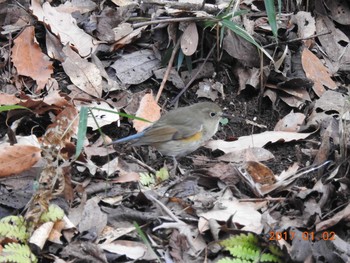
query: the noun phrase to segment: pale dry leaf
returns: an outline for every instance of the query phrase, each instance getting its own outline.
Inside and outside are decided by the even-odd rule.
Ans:
[[[262,147],[268,143],[281,142],[287,142],[297,140],[301,140],[306,138],[313,133],[306,133],[284,132],[267,131],[262,133],[245,136],[240,137],[237,141],[232,142],[228,142],[221,140],[213,140],[209,142],[204,146],[213,150],[219,149],[225,153],[233,152],[234,151],[246,149],[254,147]]]
[[[222,161],[239,163],[245,161],[253,161],[251,160],[258,161],[266,161],[275,158],[273,154],[269,151],[263,148],[259,148],[255,147],[253,148],[249,148],[247,149],[234,151],[223,155],[219,157],[218,156],[218,160]]]
[[[299,108],[306,102],[302,99],[297,98],[299,97],[284,95],[286,94],[279,94],[279,98],[288,105],[292,107]]]
[[[89,114],[87,122],[87,126],[92,128],[94,130],[104,126],[120,120],[120,116],[116,113],[110,112],[108,111],[113,111],[113,108],[107,103],[103,101],[99,102],[94,101],[93,103],[83,105],[90,108],[93,115]],[[80,110],[80,107],[77,108]],[[119,124],[116,125],[119,126]]]
[[[93,64],[82,58],[68,46],[63,47],[63,51],[67,56],[65,60],[62,65],[66,73],[70,78],[73,83],[80,89],[85,92],[93,96],[100,98],[102,94],[102,78],[99,69]]]
[[[275,126],[274,131],[282,131],[293,132],[297,132],[299,131],[301,126],[304,122],[306,117],[303,113],[294,113],[294,111],[292,111],[284,117],[280,120],[279,120]]]
[[[52,230],[54,226],[54,222],[47,222],[43,224],[34,231],[30,238],[29,243],[41,249],[43,249],[43,248],[47,241],[51,231]]]
[[[316,113],[320,113],[321,111],[333,113],[334,114],[341,113],[345,112],[348,107],[349,107],[349,99],[348,95],[338,92],[330,90],[327,90],[315,103],[314,110]]]
[[[46,28],[45,29],[46,35],[45,33],[46,47],[47,53],[50,58],[58,60],[61,62],[63,62],[64,61],[66,56],[65,55],[62,50],[63,46],[60,40]]]
[[[115,37],[115,41],[119,41],[120,40],[124,37],[125,37],[133,32],[133,28],[131,24],[129,23],[121,23],[115,28],[113,28],[113,30],[115,34],[114,39]]]
[[[290,22],[297,25],[298,27],[298,37],[303,38],[303,39],[311,36],[314,35],[316,30],[315,19],[312,17],[310,12],[300,11],[298,13],[292,16]]]
[[[124,255],[131,259],[139,259],[143,257],[146,253],[147,249],[147,246],[141,242],[138,242],[126,240],[116,240],[111,243],[107,244],[103,243],[98,245],[103,249],[111,253],[115,253],[119,255]]]
[[[195,53],[196,49],[197,51],[198,41],[199,38],[198,35],[197,27],[195,22],[191,22],[187,27],[184,32],[181,38],[181,49],[185,56],[190,56]]]
[[[63,4],[59,5],[56,9],[60,12],[67,13],[80,12],[78,13],[82,14],[93,11],[97,6],[93,1],[89,0],[74,0],[70,1],[67,1]]]
[[[337,224],[341,221],[349,221],[350,217],[350,204],[348,204],[345,208],[335,214],[330,218],[321,222],[319,222],[316,226],[316,230],[317,232],[329,229]]]
[[[211,101],[215,101],[218,97],[218,91],[213,89],[213,83],[209,82],[211,81],[206,80],[206,81],[199,82],[198,86],[199,86],[197,91],[196,92],[197,97],[199,98],[203,97],[213,100]]]
[[[124,55],[112,64],[111,66],[116,72],[116,76],[125,84],[139,84],[143,82],[149,78],[153,75],[153,70],[157,69],[160,65],[160,61],[156,57],[153,50],[142,50],[138,51],[128,54]]]
[[[233,224],[239,224],[243,226],[243,230],[251,231],[260,234],[263,227],[261,221],[261,214],[257,210],[261,207],[263,202],[258,204],[251,202],[239,202],[239,200],[234,198],[228,199],[220,199],[216,200],[215,208],[207,212],[197,214],[202,219],[207,220],[213,219],[219,221],[227,221],[231,218]]]
[[[31,9],[33,10],[33,14],[37,17],[39,21],[43,22],[50,27],[51,31],[58,37],[59,37],[63,45],[71,45],[78,50],[79,54],[84,57],[88,56],[96,50],[98,41],[85,32],[85,31],[78,27],[77,22],[70,13],[61,12],[57,10],[57,8],[51,6],[49,2],[45,2],[41,7],[40,0],[33,0],[32,2]]]
[[[160,108],[154,98],[153,93],[148,93],[141,99],[139,107],[136,113],[136,116],[147,120],[153,122],[157,121],[160,117]],[[138,120],[133,120],[133,125],[136,131],[139,132],[143,130],[152,124],[152,123],[147,122]]]
[[[347,34],[340,29],[333,21],[334,16],[330,17],[326,16],[316,16],[316,24],[317,34],[319,34],[318,39],[320,42],[322,49],[326,54],[324,57],[329,70],[332,75],[336,74],[339,71],[348,71],[349,67],[350,55],[348,51],[350,40]],[[320,35],[324,32],[333,32],[330,34]]]
[[[21,100],[20,99],[16,97],[17,96],[13,94],[9,94],[3,93],[1,91],[0,96],[0,105],[14,105],[18,104]]]
[[[92,54],[91,57],[91,62],[99,69],[101,77],[104,78],[102,79],[108,82],[102,84],[103,89],[105,92],[109,92],[117,90],[121,90],[125,88],[122,83],[117,82],[117,81],[112,79],[107,73],[103,64],[99,58],[94,54]]]
[[[88,199],[85,205],[83,210],[81,219],[78,226],[78,229],[81,233],[85,231],[88,231],[94,228],[96,232],[96,235],[99,236],[102,231],[107,224],[107,214],[101,211],[99,204],[98,206],[99,198],[99,197]]]
[[[34,27],[30,26],[23,30],[19,36],[14,40],[14,45],[12,48],[12,53],[11,57],[14,64],[19,74],[30,77],[36,81],[38,86],[35,92],[40,92],[45,86],[48,80],[53,72],[53,67],[51,62],[49,62],[49,57],[43,54],[38,44],[34,40]]]
[[[43,102],[47,104],[48,105],[54,105],[59,107],[62,108],[70,103],[64,98],[66,97],[61,96],[59,87],[58,83],[56,79],[50,78],[47,85],[48,87],[47,95],[44,97]]]
[[[142,32],[147,28],[147,26],[143,26],[143,27],[138,28],[134,30],[129,34],[119,40],[113,45],[112,50],[116,50],[121,48],[128,44],[133,42],[136,39],[140,37]]]
[[[175,87],[179,89],[183,89],[185,86],[185,84],[181,77],[176,69],[172,68],[169,73],[167,81],[170,81]],[[163,79],[165,75],[166,69],[167,68],[160,68],[160,69],[153,71],[156,78],[159,79]]]
[[[330,89],[337,89],[337,85],[336,84],[330,77],[330,75],[327,69],[321,62],[309,49],[305,48],[304,49],[302,53],[302,62],[303,68],[307,77],[312,80],[314,81],[314,85],[313,89],[316,94],[320,97],[325,91],[325,88],[322,86],[325,86]]]
[[[17,144],[12,146],[6,143],[7,144],[2,144],[2,147],[0,147],[0,177],[6,177],[11,175],[15,175],[22,172],[27,170],[40,160],[41,156],[41,149],[37,147],[29,145],[21,145]]]
[[[138,4],[138,2],[134,0],[111,0],[114,4],[120,7],[127,6],[135,4]]]
[[[109,174],[118,173],[118,177],[112,181],[110,182],[116,183],[137,182],[140,180],[140,176],[138,172],[134,172],[134,170],[140,171],[140,167],[136,165],[129,164],[121,160],[118,157],[108,162],[100,168],[102,171],[106,171]]]

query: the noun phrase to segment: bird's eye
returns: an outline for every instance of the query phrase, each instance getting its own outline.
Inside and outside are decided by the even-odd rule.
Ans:
[[[210,117],[214,117],[218,114],[217,113],[213,112],[210,112]]]

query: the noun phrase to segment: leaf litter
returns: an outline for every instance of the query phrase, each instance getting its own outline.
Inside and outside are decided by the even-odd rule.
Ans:
[[[336,26],[329,17],[343,25],[348,25],[349,10],[342,1],[317,1],[315,11],[327,5],[328,16],[282,7],[278,46],[266,18],[243,15],[232,18],[221,14],[226,8],[248,8],[250,12],[265,11],[265,7],[245,1],[232,7],[225,3],[218,5],[187,2],[169,2],[166,6],[160,1],[137,3],[133,1],[114,1],[97,4],[93,1],[50,2],[24,1],[25,13],[0,3],[8,19],[1,18],[1,90],[0,97],[1,117],[0,180],[2,217],[22,212],[28,223],[27,231],[33,239],[20,242],[37,244],[39,250],[34,252],[39,262],[54,258],[65,261],[78,260],[86,262],[127,262],[131,260],[189,262],[218,262],[225,257],[240,258],[237,254],[233,256],[217,242],[233,236],[253,234],[261,242],[254,246],[269,255],[275,250],[270,246],[276,245],[280,251],[279,262],[347,262],[350,258],[348,240],[349,203],[348,172],[349,126],[348,53],[345,46],[349,41],[345,28]],[[171,108],[169,104],[183,88],[188,88],[177,103],[182,106],[202,101],[214,101],[230,115],[228,124],[223,125],[212,140],[192,154],[181,159],[178,173],[170,174],[171,162],[149,147],[132,148],[127,145],[105,146],[109,141],[141,131],[147,123],[130,118],[135,115],[153,122]],[[47,223],[39,220],[52,202],[64,209],[65,218]],[[82,139],[78,134],[79,112],[82,106],[90,108],[86,136]],[[75,158],[75,146],[83,140],[83,152]],[[264,47],[260,54],[255,43],[249,42],[251,35]],[[273,55],[275,69],[261,53]],[[214,43],[218,43],[208,62],[205,58]],[[156,100],[160,80],[166,85]],[[110,111],[129,113],[129,120]],[[173,65],[169,68],[169,57],[176,50]],[[11,241],[2,238],[1,245],[5,246]],[[336,9],[342,6],[344,14]]]

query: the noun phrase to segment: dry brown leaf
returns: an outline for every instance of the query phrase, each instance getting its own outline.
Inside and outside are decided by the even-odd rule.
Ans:
[[[191,22],[187,27],[184,32],[181,38],[181,48],[183,52],[186,56],[190,56],[195,53],[196,49],[197,51],[198,41],[199,38],[198,35],[197,27],[195,22]]]
[[[70,141],[72,136],[77,133],[78,123],[79,118],[78,117],[78,113],[77,109],[73,106],[67,106],[61,113],[57,115],[55,122],[49,125],[43,138],[43,142],[49,145],[58,145],[62,147],[66,145],[66,143]]]
[[[330,89],[336,89],[337,87],[336,83],[330,78],[330,75],[327,69],[321,62],[309,49],[305,48],[302,53],[302,62],[303,68],[307,77],[315,82],[313,89],[316,94],[320,97],[325,91],[325,89],[323,85]]]
[[[138,117],[143,118],[152,122],[157,121],[160,117],[160,108],[154,98],[152,93],[148,93],[141,99],[139,108],[138,109],[136,113],[137,118]],[[152,124],[152,123],[137,120],[133,120],[133,125],[136,131],[139,132],[143,130]]]
[[[97,40],[92,37],[83,30],[77,26],[77,22],[70,13],[60,12],[57,8],[53,7],[47,1],[41,6],[39,0],[33,0],[31,7],[35,16],[37,16],[38,20],[43,22],[49,26],[51,30],[55,35],[59,37],[63,45],[71,45],[78,50],[79,54],[84,57],[89,55],[94,52],[97,47]]]
[[[245,169],[253,179],[255,183],[265,184],[269,184],[269,185],[273,184],[276,180],[274,175],[272,171],[268,167],[263,164],[259,162],[251,161],[247,161],[249,162],[246,162],[244,167]]]
[[[63,48],[63,51],[67,56],[65,60],[62,65],[66,73],[70,78],[71,80],[78,88],[91,95],[99,98],[102,94],[102,78],[99,69],[93,64],[82,58],[68,46]]]
[[[49,58],[44,54],[42,52],[38,44],[34,40],[34,27],[30,26],[23,30],[21,34],[14,40],[14,45],[12,48],[12,53],[11,57],[14,64],[19,74],[30,77],[36,81],[38,86],[35,92],[40,92],[45,86],[48,80],[53,72],[53,67],[51,62],[49,62]]]
[[[41,149],[37,147],[29,145],[19,145],[17,144],[12,146],[10,145],[3,145],[0,149],[0,177],[4,177],[17,174],[21,172],[25,171],[32,167],[41,157]]]

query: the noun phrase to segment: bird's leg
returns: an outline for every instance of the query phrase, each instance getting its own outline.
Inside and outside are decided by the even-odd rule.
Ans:
[[[178,163],[175,157],[173,156],[172,155],[173,162],[173,166],[169,171],[170,176],[174,177],[176,174],[178,166]]]

